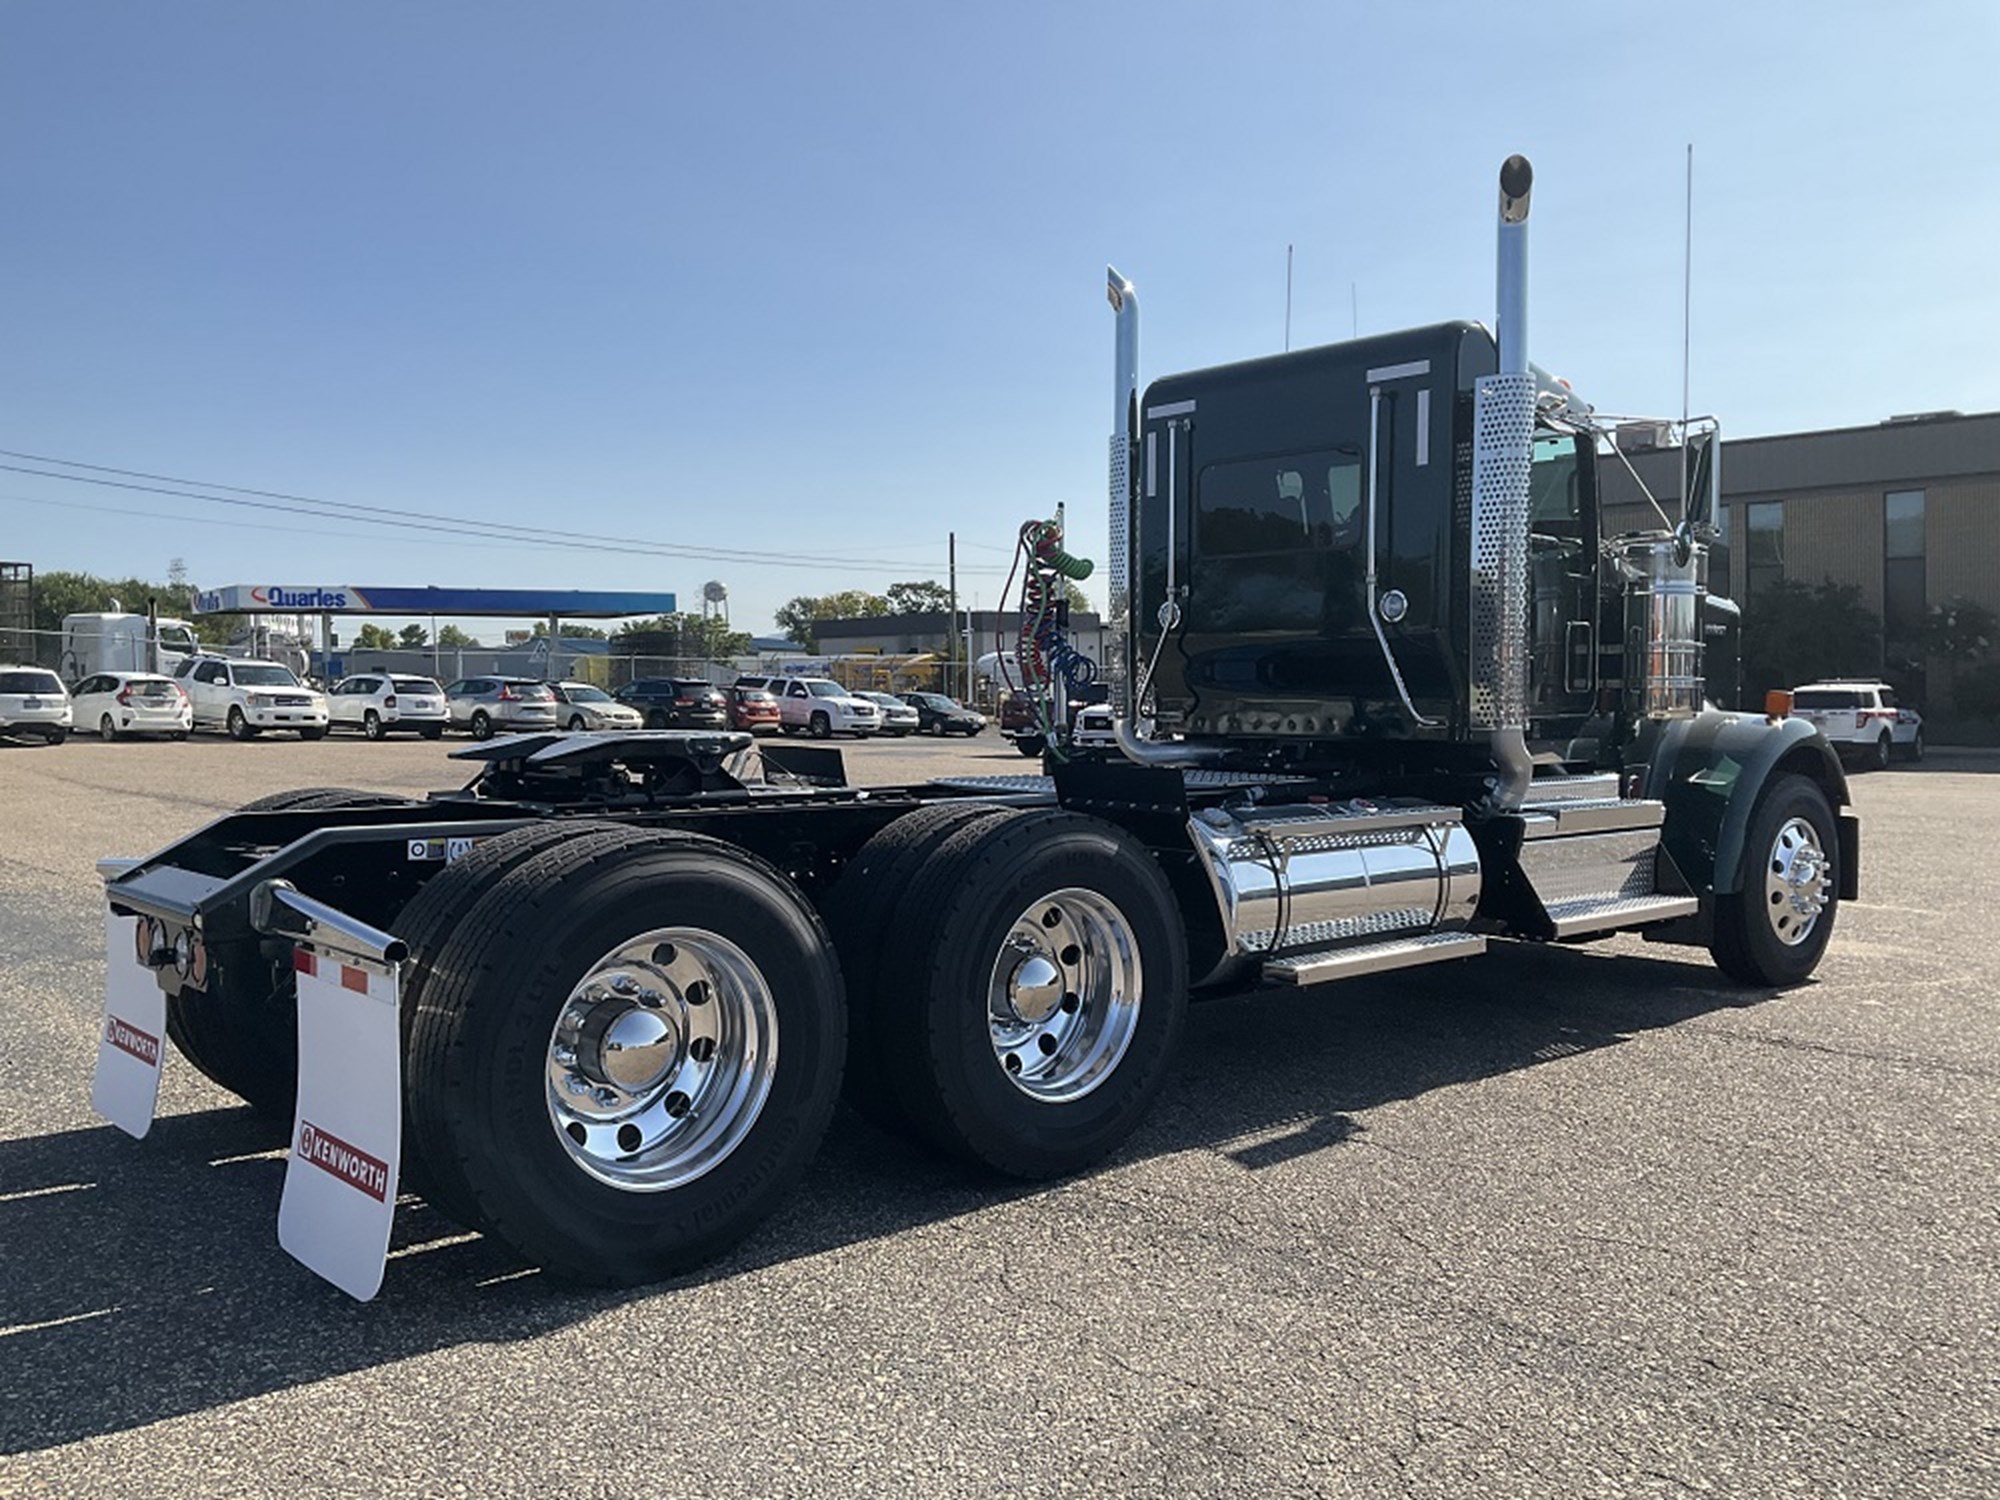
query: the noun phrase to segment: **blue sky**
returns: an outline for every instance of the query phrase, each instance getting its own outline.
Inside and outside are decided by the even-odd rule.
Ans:
[[[0,472],[0,557],[156,577],[179,555],[198,581],[654,588],[694,605],[704,579],[726,580],[737,625],[761,631],[789,595],[943,575],[946,532],[958,530],[963,592],[992,605],[1018,522],[1067,500],[1074,551],[1102,555],[1111,319],[1100,288],[1108,259],[1140,286],[1148,375],[1270,352],[1283,342],[1285,245],[1296,244],[1294,344],[1347,337],[1356,299],[1362,332],[1491,312],[1494,171],[1511,150],[1536,162],[1531,352],[1608,410],[1679,410],[1683,149],[1696,145],[1693,401],[1738,435],[1877,421],[1897,411],[2000,408],[2000,194],[1995,191],[2000,8],[1989,3],[1558,8],[1436,4],[911,4],[117,3],[17,0],[0,10],[0,448],[318,498],[800,558],[803,566],[579,552],[260,513]]]

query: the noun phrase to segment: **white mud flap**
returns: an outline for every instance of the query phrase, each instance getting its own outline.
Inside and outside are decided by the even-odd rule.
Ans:
[[[103,1019],[91,1097],[94,1112],[135,1138],[145,1138],[153,1121],[166,1049],[165,997],[153,970],[144,965],[137,945],[150,942],[151,919],[116,915],[107,907],[105,918],[107,967]]]
[[[373,1299],[383,1279],[396,1202],[401,1134],[401,1050],[398,1017],[399,970],[393,965],[358,961],[303,944],[296,949],[299,1062],[297,1108],[277,1230],[280,1246],[310,1269],[360,1301]]]

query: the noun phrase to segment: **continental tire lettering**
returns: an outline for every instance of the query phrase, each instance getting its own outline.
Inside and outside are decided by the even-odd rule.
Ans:
[[[386,1202],[390,1186],[388,1165],[381,1160],[308,1121],[301,1120],[296,1151],[302,1158],[378,1202]]]

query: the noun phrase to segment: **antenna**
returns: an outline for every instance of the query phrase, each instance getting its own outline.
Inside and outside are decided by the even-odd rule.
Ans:
[[[1691,327],[1691,253],[1692,231],[1692,180],[1693,146],[1689,143],[1686,149],[1686,192],[1684,212],[1683,356],[1683,394],[1681,428],[1683,442],[1685,443],[1689,410]]]
[[[1284,348],[1288,352],[1290,347],[1293,293],[1293,264],[1294,246],[1288,242],[1287,250]]]

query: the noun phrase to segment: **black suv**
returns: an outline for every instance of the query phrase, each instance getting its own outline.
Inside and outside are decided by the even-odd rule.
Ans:
[[[979,734],[985,723],[983,716],[942,694],[930,692],[907,692],[897,695],[901,701],[917,710],[919,717],[918,732],[936,735],[961,733],[969,736]]]
[[[688,679],[650,678],[636,680],[616,689],[613,698],[640,711],[648,729],[677,728],[724,729],[728,727],[727,703],[722,691],[704,680]]]

